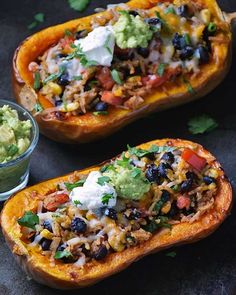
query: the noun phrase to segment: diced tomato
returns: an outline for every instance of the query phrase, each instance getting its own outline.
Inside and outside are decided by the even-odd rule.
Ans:
[[[179,209],[183,209],[186,208],[188,210],[190,207],[191,202],[189,196],[185,195],[182,195],[178,197],[177,200],[177,206]]]
[[[148,75],[150,76],[143,77],[142,80],[143,85],[148,86],[154,87],[158,87],[162,85],[166,80],[167,82],[167,77],[166,75],[162,77],[161,77],[157,75]]]
[[[207,162],[205,158],[203,158],[197,154],[197,153],[190,149],[186,148],[182,153],[182,158],[195,169],[199,171],[200,171],[205,167]]]
[[[101,84],[102,86],[105,90],[111,90],[115,83],[113,79],[112,78],[110,69],[107,67],[103,67],[101,68],[100,68],[96,75],[96,77]]]
[[[67,37],[66,35],[66,37],[60,40],[60,46],[62,47],[63,51],[68,53],[72,51],[71,45],[74,41],[74,38],[70,37]]]
[[[45,197],[43,204],[44,208],[49,211],[53,212],[61,205],[69,201],[69,196],[67,194],[63,193],[59,193],[51,195]]]
[[[123,101],[122,97],[116,96],[110,91],[104,91],[101,98],[102,101],[107,103],[111,105],[121,105]]]

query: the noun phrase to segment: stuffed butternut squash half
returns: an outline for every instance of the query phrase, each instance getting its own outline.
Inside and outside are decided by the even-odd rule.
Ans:
[[[109,10],[84,18],[75,20],[43,30],[25,40],[16,51],[13,63],[14,89],[18,102],[32,112],[36,117],[43,134],[57,141],[72,143],[88,142],[108,135],[138,118],[155,111],[185,103],[203,96],[217,86],[227,74],[231,61],[231,37],[230,18],[219,9],[215,0],[180,0],[170,1],[146,0],[139,1],[133,0],[125,4],[107,6]]]
[[[231,187],[220,165],[213,156],[200,145],[188,141],[168,139],[149,142],[138,147],[128,147],[127,151],[113,159],[96,167],[92,167],[66,176],[53,179],[25,189],[16,194],[5,204],[1,216],[1,224],[4,236],[12,252],[24,270],[37,281],[54,288],[71,289],[88,286],[124,269],[144,256],[171,247],[181,244],[194,242],[209,235],[220,225],[230,212],[232,201],[232,192]]]

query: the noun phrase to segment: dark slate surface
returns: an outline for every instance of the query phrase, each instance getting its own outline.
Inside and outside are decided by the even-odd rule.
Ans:
[[[191,104],[155,115],[132,124],[116,134],[100,142],[81,146],[69,146],[55,143],[42,136],[32,159],[31,175],[30,180],[31,184],[100,162],[117,154],[125,148],[127,143],[134,145],[157,138],[168,137],[177,137],[189,139],[200,143],[215,154],[221,162],[232,182],[235,190],[236,180],[236,166],[235,147],[236,143],[235,88],[236,62],[234,57],[230,73],[220,87],[203,99]],[[79,294],[90,294],[94,292],[98,294],[132,294],[139,295],[199,294],[203,295],[212,294],[217,295],[236,294],[236,233],[235,209],[233,209],[232,214],[216,233],[204,240],[195,244],[181,247],[173,250],[178,254],[175,258],[165,257],[166,252],[157,254],[147,257],[131,266],[126,270],[90,288],[80,290]],[[81,16],[76,12],[70,9],[65,0],[50,1],[46,0],[37,1],[31,0],[1,0],[0,13],[0,98],[14,99],[11,88],[11,61],[14,50],[21,41],[30,34],[26,27],[32,20],[35,13],[41,12],[45,13],[46,21],[38,29]],[[65,294],[65,292],[56,291],[40,285],[28,279],[15,262],[0,233],[0,295],[28,295],[35,294],[40,295]],[[187,121],[191,116],[205,112],[216,118],[220,125],[218,129],[208,135],[194,136],[187,131]],[[117,3],[121,0],[103,1],[94,0],[84,14],[90,14],[94,8],[104,6],[109,2]],[[220,0],[221,7],[226,11],[236,11],[236,0]],[[234,41],[234,56],[236,50]],[[70,292],[70,294],[77,294],[77,292]]]

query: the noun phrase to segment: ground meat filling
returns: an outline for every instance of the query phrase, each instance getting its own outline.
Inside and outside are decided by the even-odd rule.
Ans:
[[[193,3],[187,4],[181,1],[175,3],[161,3],[149,10],[131,10],[125,5],[109,8],[109,17],[94,17],[91,22],[92,28],[91,32],[85,30],[73,32],[66,30],[65,35],[58,43],[49,49],[37,60],[28,64],[34,78],[34,88],[40,94],[39,99],[35,107],[35,112],[44,112],[49,118],[54,117],[60,120],[65,120],[72,116],[76,116],[91,112],[95,115],[106,115],[113,106],[132,110],[140,108],[145,100],[145,96],[158,87],[164,87],[166,82],[178,79],[185,82],[187,91],[193,91],[190,81],[192,77],[198,75],[203,64],[209,63],[212,58],[212,43],[211,38],[222,31],[220,25],[207,8],[197,6]],[[140,40],[141,36],[129,36],[130,38],[122,43],[118,34],[112,44],[113,33],[109,35],[104,44],[87,51],[81,49],[81,45],[93,30],[108,28],[113,32],[116,25],[122,17],[134,22],[140,23],[151,33],[147,37],[146,44]],[[112,57],[111,64],[106,60]],[[91,60],[92,56],[97,61]],[[88,39],[88,43],[93,41]]]
[[[72,263],[80,267],[93,260],[102,260],[111,252],[119,252],[149,240],[152,236],[164,230],[171,231],[174,225],[183,222],[192,223],[214,206],[214,198],[217,192],[217,180],[223,173],[220,169],[215,168],[195,151],[191,149],[178,147],[154,145],[148,150],[129,147],[128,151],[96,171],[91,172],[87,175],[76,174],[68,179],[68,182],[60,182],[55,189],[43,196],[35,195],[39,199],[38,206],[34,212],[28,211],[17,221],[21,225],[22,239],[30,247],[38,247],[42,254],[49,257],[52,263],[59,261],[63,263]],[[94,179],[95,175],[99,175],[93,187],[92,182],[86,184],[89,178]],[[104,192],[99,195],[96,190]]]

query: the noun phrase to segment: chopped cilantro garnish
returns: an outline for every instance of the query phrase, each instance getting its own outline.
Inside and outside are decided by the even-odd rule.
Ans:
[[[35,72],[34,75],[34,85],[33,86],[36,91],[40,89],[41,84],[40,80],[41,78],[40,77],[40,73],[39,72]]]
[[[218,123],[212,118],[209,116],[205,114],[199,116],[197,116],[189,120],[188,124],[189,128],[189,131],[193,134],[202,134],[206,132],[209,132],[213,130],[218,127]]]
[[[77,46],[71,43],[71,47],[75,49],[73,52],[66,57],[66,60],[69,60],[75,58],[79,58],[80,60],[81,65],[86,68],[97,65],[97,62],[95,61],[89,61],[86,56],[81,47],[79,43]]]
[[[59,72],[54,74],[49,75],[43,82],[43,84],[47,84],[48,82],[55,81],[57,79],[65,72],[66,68],[66,67],[62,65],[62,66],[59,67]]]
[[[72,202],[76,205],[82,205],[82,204],[79,200],[75,200]]]
[[[38,113],[43,111],[43,107],[42,106],[38,101],[34,106],[35,113],[36,111]]]
[[[95,111],[97,112],[93,112],[93,115],[97,116],[102,115],[108,115],[108,111]]]
[[[35,28],[38,24],[44,22],[44,17],[45,17],[43,13],[38,13],[34,15],[34,21],[30,24],[28,25],[28,29],[31,30]]]
[[[55,259],[60,259],[65,258],[72,257],[72,255],[70,251],[66,250],[62,251],[57,251],[54,256]]]
[[[114,165],[110,164],[109,164],[107,165],[106,165],[100,168],[100,172],[102,173],[106,171],[111,170],[115,171],[115,169]]]
[[[167,258],[168,257],[175,258],[177,254],[177,253],[173,251],[171,252],[166,253]]]
[[[167,228],[171,228],[171,224],[168,223],[168,217],[160,216],[157,218],[159,219],[153,220],[149,223],[147,225],[143,226],[143,229],[147,231],[152,233],[156,231],[158,229],[163,227]]]
[[[97,183],[102,186],[104,186],[106,182],[107,183],[110,182],[111,179],[107,176],[101,176],[103,177],[99,177]]]
[[[131,176],[134,178],[138,177],[138,175],[139,177],[142,172],[141,169],[137,168],[134,168],[131,173]]]
[[[68,29],[65,29],[64,33],[66,34],[64,35],[70,37],[73,36],[73,33]]]
[[[18,223],[22,226],[30,228],[35,229],[35,225],[39,224],[39,219],[38,215],[33,213],[34,212],[28,211],[19,219],[18,218]]]
[[[184,33],[184,38],[186,46],[187,45],[191,45],[191,39],[189,34],[187,32],[185,35]]]
[[[117,159],[115,163],[119,166],[123,167],[124,168],[131,168],[130,162],[130,158],[127,158],[125,155],[125,153],[123,153],[121,159]]]
[[[104,46],[111,55],[113,54],[111,48],[109,47],[110,39],[110,34],[107,38],[105,43]]]
[[[160,21],[165,32],[166,31],[168,33],[172,32],[171,31],[171,30],[166,21],[163,19],[158,11],[155,12],[157,17]]]
[[[81,12],[85,10],[89,4],[90,4],[91,0],[68,0],[68,2],[71,8],[77,11]]]
[[[171,147],[165,146],[160,147],[156,145],[152,145],[150,149],[149,150],[145,150],[134,147],[130,147],[128,144],[128,151],[130,155],[135,155],[140,158],[147,156],[154,153],[169,152],[170,152],[176,149],[175,147]]]
[[[113,69],[111,72],[112,77],[115,82],[120,85],[124,84],[123,83],[122,78],[121,80],[120,74],[117,70]]]
[[[176,12],[174,8],[170,6],[171,7],[166,8],[165,13],[166,14],[171,14],[169,13],[173,14],[176,14]]]
[[[158,66],[157,72],[158,76],[162,77],[164,74],[165,70],[168,65],[169,64],[164,63],[160,63]]]
[[[74,188],[78,187],[82,187],[84,185],[85,181],[86,180],[82,179],[77,182],[75,183],[64,183],[66,188],[68,191],[72,191]]]
[[[186,86],[189,93],[191,94],[195,94],[195,91],[192,86],[190,82],[190,81],[185,78],[183,78],[183,81]]]
[[[106,194],[102,196],[102,201],[103,205],[108,205],[109,204],[109,200],[114,198],[113,194]]]
[[[209,23],[207,28],[209,32],[214,33],[217,31],[217,25],[215,23],[211,22]]]

